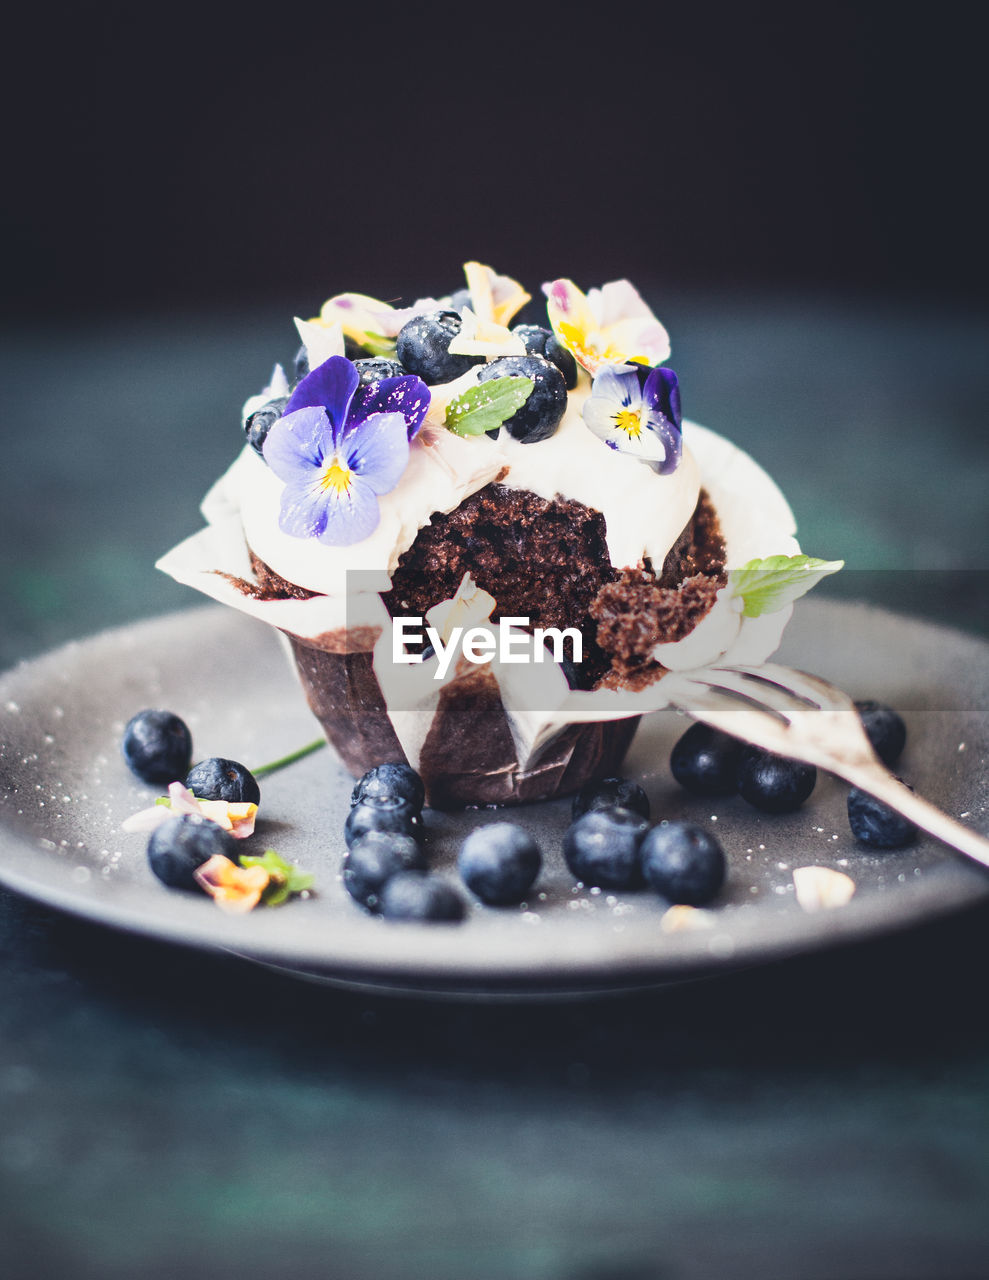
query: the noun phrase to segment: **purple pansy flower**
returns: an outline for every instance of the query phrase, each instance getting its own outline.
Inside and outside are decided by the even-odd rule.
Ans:
[[[262,449],[272,471],[285,483],[278,526],[289,535],[337,546],[354,544],[370,536],[380,521],[377,497],[394,489],[408,464],[409,446],[427,414],[431,393],[417,376],[386,378],[360,388],[356,366],[343,356],[332,356],[302,379],[291,394],[282,417],[272,425]]]
[[[633,455],[650,464],[660,474],[670,474],[678,467],[682,454],[681,406],[677,375],[671,369],[640,367],[624,370],[606,364],[594,378],[591,395],[584,404],[582,413],[585,423],[595,435],[615,450]]]

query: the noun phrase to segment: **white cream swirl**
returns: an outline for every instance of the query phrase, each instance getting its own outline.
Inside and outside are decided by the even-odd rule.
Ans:
[[[660,565],[695,510],[701,484],[700,468],[687,446],[679,466],[671,475],[661,476],[639,460],[606,447],[585,426],[580,412],[591,387],[585,374],[569,396],[567,410],[555,434],[548,440],[523,445],[503,430],[496,441],[484,436],[461,439],[443,427],[446,404],[477,379],[474,370],[456,382],[433,388],[429,417],[410,451],[409,464],[397,488],[379,498],[380,522],[374,533],[359,543],[339,548],[282,533],[278,522],[283,484],[251,448],[246,448],[202,504],[208,519],[219,507],[239,509],[247,542],[257,556],[288,581],[323,595],[345,595],[348,571],[393,573],[399,559],[434,514],[451,512],[469,496],[497,478],[508,487],[531,491],[548,501],[558,497],[580,502],[604,515],[610,559],[616,569],[636,565],[646,558]]]

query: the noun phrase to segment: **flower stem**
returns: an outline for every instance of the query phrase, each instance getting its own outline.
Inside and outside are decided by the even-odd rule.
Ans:
[[[326,739],[322,737],[280,758],[251,770],[252,774],[256,777],[266,776],[290,765],[321,749],[327,745]]]

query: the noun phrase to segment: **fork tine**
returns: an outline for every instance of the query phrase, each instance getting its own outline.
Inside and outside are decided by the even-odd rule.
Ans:
[[[731,667],[704,669],[668,675],[671,704],[717,728],[779,754],[791,756],[840,773],[843,761],[870,762],[876,758],[850,698],[823,680],[778,665],[768,664],[762,667]]]
[[[853,710],[854,706],[852,699],[842,690],[820,677],[804,671],[769,663],[762,668],[739,667],[754,677],[764,677],[781,687],[791,689],[795,696],[802,698],[812,705],[828,710]]]
[[[788,724],[796,711],[818,708],[818,704],[794,696],[786,686],[744,669],[726,667],[689,673],[690,677],[700,685],[720,693],[734,702],[738,706],[747,706],[756,710],[767,711]]]
[[[757,668],[745,667],[671,672],[663,678],[671,705],[725,732],[779,754],[788,755],[826,769],[864,789],[914,821],[918,826],[985,867],[989,867],[989,840],[937,809],[897,780],[875,755],[851,698],[818,677],[772,664]]]
[[[701,685],[695,685],[670,698],[670,703],[690,716],[734,737],[752,743],[777,754],[790,754],[788,736],[789,722],[782,716],[754,703],[747,704],[741,699]]]

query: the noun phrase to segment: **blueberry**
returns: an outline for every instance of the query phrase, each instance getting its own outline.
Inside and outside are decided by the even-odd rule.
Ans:
[[[421,815],[407,800],[392,794],[367,795],[351,808],[344,825],[344,837],[349,849],[369,831],[397,832],[409,835],[422,845],[425,839],[425,831]]]
[[[906,725],[897,712],[885,704],[870,700],[855,701],[855,706],[867,736],[878,757],[888,766],[894,764],[902,752],[906,741]]]
[[[248,442],[258,455],[263,457],[263,446],[271,427],[281,417],[289,397],[281,397],[269,402],[251,414],[246,420],[244,429]]]
[[[513,333],[522,338],[527,354],[541,356],[553,363],[560,371],[564,378],[566,389],[573,389],[577,382],[577,364],[572,354],[557,339],[551,329],[535,324],[518,324],[512,329]]]
[[[517,825],[507,822],[499,822],[480,827],[472,832],[463,843],[458,858],[458,870],[468,889],[484,903],[494,906],[517,904],[524,899],[540,872],[542,859],[539,847],[529,834]]]
[[[912,822],[867,792],[853,786],[848,793],[847,802],[848,819],[852,833],[859,842],[871,848],[884,849],[898,848],[913,842],[917,835],[917,828]]]
[[[185,814],[169,817],[152,832],[147,847],[147,854],[151,870],[165,884],[174,888],[194,890],[198,888],[193,873],[214,855],[221,855],[237,863],[237,841],[218,824],[196,814]]]
[[[469,288],[465,287],[461,287],[453,292],[450,296],[449,301],[449,309],[458,313],[465,308],[473,309],[474,305]]]
[[[427,869],[426,859],[417,840],[406,833],[369,830],[352,844],[343,862],[343,880],[345,888],[356,901],[374,911],[380,904],[380,895],[385,883],[394,875],[402,871]]]
[[[675,744],[670,757],[671,772],[678,783],[691,793],[704,796],[722,796],[735,794],[737,787],[737,774],[743,744],[735,737],[699,722],[692,725]]]
[[[364,386],[381,380],[385,378],[406,376],[407,370],[397,361],[382,357],[370,357],[356,360],[354,363],[359,375],[359,385]]]
[[[387,919],[398,920],[448,922],[460,922],[464,917],[466,909],[463,899],[451,885],[439,877],[420,871],[401,871],[387,880],[381,895],[381,912]]]
[[[231,803],[260,803],[260,789],[252,774],[241,764],[235,761],[218,757],[213,757],[199,762],[190,770],[185,779],[185,785],[198,799],[219,800]]]
[[[781,814],[793,812],[800,807],[813,791],[816,781],[816,767],[774,754],[753,746],[743,746],[740,756],[737,777],[737,791],[747,802],[763,812]]]
[[[176,715],[168,711],[150,709],[141,711],[131,718],[124,729],[121,747],[124,760],[135,775],[143,781],[153,784],[167,784],[182,778],[189,768],[192,754],[192,737],[187,725]]]
[[[701,906],[711,901],[720,891],[726,875],[726,860],[721,846],[708,831],[692,823],[665,821],[649,830],[640,846],[641,867],[645,880],[659,894],[671,903]]]
[[[535,384],[525,404],[502,424],[512,437],[524,443],[533,443],[552,437],[567,408],[567,392],[563,375],[556,366],[542,356],[504,356],[487,363],[478,375],[480,383],[508,376],[532,378]]]
[[[572,824],[564,835],[563,852],[568,868],[577,879],[588,885],[611,889],[625,889],[641,885],[639,846],[648,828],[648,822],[637,814],[621,808],[590,810]]]
[[[425,800],[425,790],[423,782],[418,773],[405,762],[387,762],[372,767],[356,782],[351,795],[351,806],[355,805],[367,796],[396,796],[407,801],[416,812],[421,811]]]
[[[475,365],[483,363],[483,357],[451,354],[448,349],[451,341],[460,331],[462,322],[460,315],[453,311],[436,311],[414,317],[403,326],[397,337],[396,353],[399,361],[409,373],[417,375],[427,384],[448,382],[460,376]]]
[[[633,781],[620,777],[610,777],[605,779],[593,780],[585,784],[573,798],[571,810],[573,821],[579,818],[588,811],[619,807],[626,809],[646,819],[650,817],[650,804],[647,796],[641,787]]]
[[[307,348],[303,343],[299,348],[294,359],[295,378],[298,381],[307,376],[310,371],[310,363]]]

